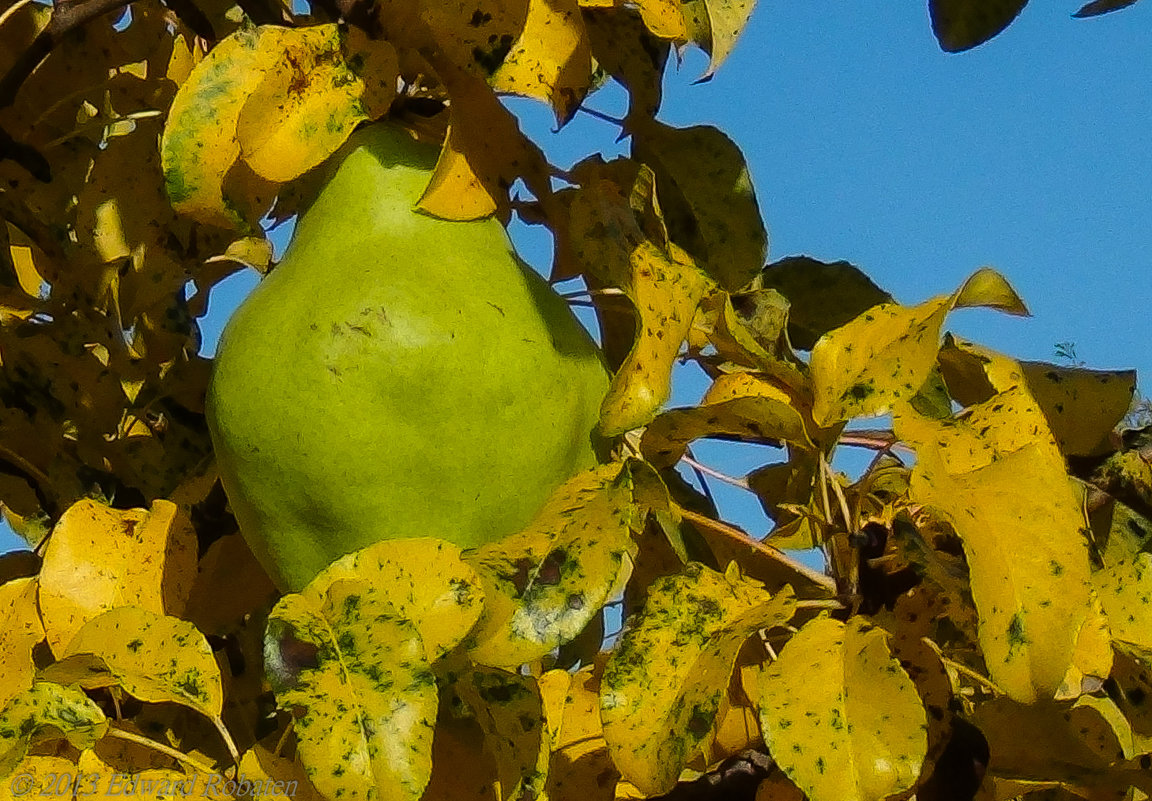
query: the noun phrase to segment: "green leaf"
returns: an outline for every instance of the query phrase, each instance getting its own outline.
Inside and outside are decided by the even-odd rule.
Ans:
[[[583,472],[559,487],[526,530],[474,550],[464,557],[480,577],[486,601],[483,615],[471,639],[470,658],[478,664],[511,668],[538,658],[578,636],[603,606],[621,590],[629,575],[636,548],[632,538],[632,479],[617,463]]]
[[[64,738],[79,750],[90,748],[107,732],[109,723],[101,709],[79,689],[50,682],[39,682],[11,699],[0,713],[0,778],[6,778],[24,758],[32,744],[45,740]]]
[[[813,801],[877,801],[912,788],[920,773],[927,751],[927,720],[924,706],[910,678],[891,653],[886,632],[854,617],[847,626],[824,615],[806,624],[785,646],[778,659],[760,674],[760,719],[770,753],[787,775]]]
[[[895,418],[897,434],[916,449],[917,461],[911,479],[911,499],[938,509],[952,524],[961,539],[969,567],[972,593],[979,616],[979,642],[992,679],[1013,698],[1025,702],[1052,697],[1072,664],[1076,640],[1092,606],[1085,520],[1080,498],[1065,471],[1063,459],[1036,404],[1022,387],[1013,388],[969,409],[964,419],[933,420],[903,409]]]
[[[681,771],[710,733],[728,686],[737,653],[746,640],[759,629],[785,624],[794,612],[794,596],[789,588],[772,597],[760,584],[743,578],[735,568],[722,575],[697,563],[689,563],[682,574],[659,579],[650,586],[643,610],[629,621],[606,665],[601,692],[601,715],[610,753],[623,777],[649,796],[668,792],[676,783]]]

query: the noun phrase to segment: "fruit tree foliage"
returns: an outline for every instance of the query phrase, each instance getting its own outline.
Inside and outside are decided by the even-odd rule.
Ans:
[[[228,792],[328,799],[625,798],[746,792],[762,799],[1148,798],[1152,788],[1152,429],[1122,426],[1136,387],[1133,373],[1019,361],[946,332],[951,313],[971,306],[1027,314],[1005,276],[983,267],[950,294],[905,307],[850,264],[792,256],[766,264],[765,228],[739,145],[713,127],[674,128],[658,121],[663,69],[680,48],[700,46],[720,69],[754,5],[736,0],[480,0],[470,2],[324,0],[288,7],[273,0],[75,0],[54,5],[0,0],[0,498],[5,516],[35,549],[0,558],[0,794],[106,792],[115,775],[148,795],[171,795],[187,782],[234,781]],[[274,268],[266,230],[310,205],[322,166],[358,125],[385,117],[440,150],[419,210],[449,220],[521,217],[554,233],[554,281],[582,278],[613,376],[598,417],[612,457],[561,486],[522,532],[469,551],[431,537],[378,543],[336,561],[298,593],[279,594],[240,538],[218,479],[203,409],[211,362],[200,354],[198,326],[214,285],[243,267]],[[562,126],[605,81],[622,83],[631,99],[621,128],[632,154],[608,162],[594,153],[565,172],[554,168],[498,100],[509,93],[548,103]],[[760,444],[763,465],[734,481],[757,496],[775,527],[762,542],[724,522],[709,499],[676,472],[700,437]],[[931,27],[945,50],[965,50],[997,34],[1023,10],[1024,1],[931,0]],[[666,408],[674,365],[695,360],[713,381],[698,407]],[[876,458],[855,478],[829,466],[840,447],[869,447]],[[821,548],[828,570],[806,568],[791,551]],[[1079,17],[1116,11],[1128,2],[1089,2]],[[890,430],[846,425],[888,413]]]

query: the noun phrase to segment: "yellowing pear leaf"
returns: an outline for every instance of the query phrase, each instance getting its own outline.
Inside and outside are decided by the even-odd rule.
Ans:
[[[472,709],[484,733],[486,748],[495,758],[498,782],[501,788],[501,798],[537,798],[542,792],[547,773],[551,744],[545,718],[542,698],[534,677],[492,669],[477,668],[452,686]]]
[[[611,801],[615,796],[615,788],[620,775],[609,755],[602,731],[599,697],[603,661],[579,669],[565,685],[565,694],[559,700],[562,704],[559,732],[553,738],[553,748],[546,787],[549,798],[578,798],[584,801]]]
[[[484,591],[485,609],[473,637],[469,656],[477,664],[510,668],[538,658],[579,635],[591,619],[621,590],[629,575],[636,550],[631,533],[633,513],[631,476],[617,463],[582,472],[558,488],[527,529],[468,553],[465,559],[479,575]]]
[[[690,563],[681,574],[660,579],[651,585],[643,609],[627,625],[604,670],[601,694],[602,729],[614,763],[627,780],[649,796],[667,792],[675,785],[682,770],[709,735],[727,690],[737,653],[746,640],[759,629],[785,624],[794,612],[794,597],[789,589],[772,596],[757,583],[743,578],[736,568],[723,575],[697,563]]]
[[[630,99],[630,116],[654,116],[661,104],[663,75],[671,48],[666,40],[659,39],[645,27],[645,21],[635,8],[606,2],[593,6],[585,0],[581,4],[590,9],[584,16],[596,64],[627,88]]]
[[[293,712],[299,758],[313,784],[323,797],[363,801],[415,801],[420,798],[431,773],[432,734],[438,705],[436,683],[425,657],[425,647],[415,626],[365,580],[336,578],[321,591],[286,595],[271,612],[265,637],[265,661],[278,706]]]
[[[205,59],[196,64],[176,95],[169,112],[161,145],[162,164],[169,196],[176,210],[207,223],[244,228],[249,225],[238,209],[239,202],[226,196],[223,182],[225,176],[240,156],[238,125],[241,112],[249,97],[260,86],[266,72],[281,64],[284,56],[280,40],[289,29],[277,26],[262,26],[258,28],[241,28],[217,44]]]
[[[298,762],[278,755],[258,743],[244,753],[240,762],[240,774],[252,782],[268,782],[260,785],[263,789],[259,795],[271,801],[321,801]]]
[[[589,89],[592,70],[590,46],[577,0],[529,0],[527,17],[523,30],[491,80],[492,86],[498,91],[531,97],[550,103],[559,122],[564,123],[573,115]]]
[[[746,162],[738,146],[724,133],[712,126],[674,128],[648,118],[637,118],[631,127],[633,157],[654,170],[660,203],[672,239],[694,257],[698,266],[727,291],[739,291],[761,270],[767,253],[767,235]]]
[[[679,0],[638,0],[634,4],[648,29],[657,37],[681,42],[687,40],[687,29],[681,9]]]
[[[459,546],[432,537],[382,541],[342,557],[319,574],[303,593],[316,603],[320,603],[329,586],[342,580],[362,583],[375,604],[387,604],[415,627],[425,648],[425,656],[429,663],[436,661],[462,641],[473,627],[481,614],[484,599],[478,574],[462,559]]]
[[[64,739],[79,750],[90,748],[107,732],[109,723],[101,709],[79,689],[42,680],[10,699],[0,713],[0,777],[7,779],[11,772],[27,755],[30,746],[43,740]]]
[[[159,615],[140,608],[122,606],[113,609],[87,622],[69,643],[60,661],[46,668],[43,675],[55,681],[76,683],[85,688],[118,685],[138,699],[149,703],[172,702],[192,708],[214,720],[221,715],[223,697],[220,673],[211,648],[202,633],[191,624],[177,618]]]
[[[897,434],[916,448],[917,460],[911,479],[911,498],[943,512],[962,540],[970,574],[971,590],[979,616],[979,643],[992,678],[1010,697],[1024,702],[1053,697],[1072,663],[1079,634],[1092,606],[1084,511],[1064,468],[1064,462],[1039,409],[1022,388],[1016,387],[972,408],[963,420],[934,420],[903,411],[895,418]]]
[[[462,70],[442,58],[433,62],[450,95],[450,116],[448,134],[429,184],[418,204],[420,209],[437,217],[453,220],[479,219],[508,209],[509,188],[520,178],[540,200],[551,194],[547,163],[541,150],[521,132],[517,120],[501,102],[485,80]]]
[[[369,40],[358,27],[344,30],[334,23],[302,28],[286,29],[277,40],[282,55],[263,71],[260,83],[253,87],[239,114],[236,131],[241,156],[259,177],[275,183],[287,182],[321,163],[341,146],[358,123],[384,115],[394,97],[398,71],[398,59],[393,46],[384,40]]]
[[[78,765],[73,761],[59,756],[27,755],[12,768],[8,777],[0,782],[0,801],[18,801],[23,798],[41,796],[55,796],[58,792],[57,788],[63,776],[71,777],[76,771]],[[85,789],[91,789],[91,785],[85,780],[84,785]]]
[[[420,801],[501,801],[501,790],[495,758],[485,746],[485,733],[474,718],[445,718],[437,722],[433,744],[433,772],[427,788]]]
[[[683,12],[692,37],[710,56],[710,66],[699,80],[703,81],[710,79],[733,50],[756,5],[756,0],[692,0],[683,4]]]
[[[1152,553],[1144,551],[1134,554],[1130,557],[1108,560],[1104,566],[1093,573],[1092,580],[1114,638],[1148,650],[1152,652]]]
[[[809,448],[814,447],[807,433],[804,418],[796,408],[792,397],[769,382],[746,373],[736,373],[718,376],[700,406],[670,410],[658,416],[647,428],[641,441],[641,448],[646,458],[657,467],[673,466],[683,455],[688,444],[697,438],[720,435],[738,437],[752,441],[785,442]]]
[[[241,621],[245,615],[268,608],[280,594],[239,533],[224,536],[212,543],[200,561],[198,574],[193,584],[184,616],[208,635],[221,634]]]
[[[788,776],[810,799],[839,799],[843,801],[877,801],[912,788],[920,773],[927,750],[927,721],[924,706],[910,678],[890,652],[887,633],[855,617],[846,625],[823,615],[807,623],[785,646],[778,659],[764,670],[759,686],[761,723],[769,752]]]
[[[933,299],[914,307],[885,303],[868,309],[848,323],[824,335],[813,347],[810,365],[816,394],[814,412],[815,421],[821,425],[862,416],[873,416],[889,411],[895,402],[915,397],[931,376],[940,346],[941,327],[948,312],[957,307],[986,306],[1014,314],[1027,313],[1007,282],[993,270],[983,268],[974,274],[952,295]]]
[[[169,501],[156,500],[150,509],[117,510],[89,498],[73,504],[58,520],[46,548],[40,578],[39,602],[50,647],[58,654],[87,621],[113,607],[131,605],[159,614],[178,614],[182,612],[196,571],[196,536],[188,517]]]
[[[967,341],[947,335],[939,356],[940,366],[952,397],[965,406],[985,401],[995,392],[1023,383],[1041,408],[1063,454],[1071,456],[1090,456],[1099,454],[1109,447],[1108,436],[1129,410],[1137,378],[1134,371],[1100,371],[1039,362],[1019,361]]]
[[[0,709],[11,698],[32,686],[36,668],[33,659],[32,649],[45,639],[45,633],[37,604],[38,580],[34,577],[26,577],[12,580],[0,585],[0,652],[5,656],[0,662]]]

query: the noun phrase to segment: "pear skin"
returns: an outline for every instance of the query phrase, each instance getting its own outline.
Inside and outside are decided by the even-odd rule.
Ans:
[[[244,538],[282,591],[298,591],[334,559],[383,539],[432,536],[472,549],[524,528],[559,484],[597,462],[595,426],[609,380],[599,350],[563,300],[515,254],[499,221],[450,222],[414,210],[438,155],[392,124],[376,124],[357,132],[333,159],[335,170],[299,223],[283,260],[241,304],[222,334],[207,399],[207,412],[222,482]]]

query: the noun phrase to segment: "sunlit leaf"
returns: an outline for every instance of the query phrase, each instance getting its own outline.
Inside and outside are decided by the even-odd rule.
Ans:
[[[44,553],[39,600],[50,646],[58,655],[86,622],[112,607],[129,605],[160,614],[179,614],[183,610],[196,570],[196,537],[190,521],[170,502],[157,500],[150,509],[117,510],[93,500],[82,500],[70,507],[58,521]]]
[[[302,593],[315,603],[320,603],[334,582],[347,581],[362,583],[365,594],[372,596],[374,604],[386,604],[393,608],[416,628],[424,645],[428,662],[434,662],[460,643],[473,627],[481,613],[484,601],[479,576],[461,556],[460,547],[446,541],[432,538],[412,538],[396,540],[384,540],[342,557],[320,573]]]
[[[964,406],[985,401],[994,393],[1023,382],[1042,410],[1062,451],[1069,456],[1096,456],[1109,448],[1108,438],[1114,428],[1124,417],[1130,407],[1136,383],[1135,371],[1100,371],[1040,362],[1019,361],[967,341],[947,335],[939,356],[940,366],[952,397]]]
[[[674,465],[683,455],[688,444],[695,439],[712,436],[736,437],[758,442],[786,442],[810,448],[814,447],[808,436],[804,420],[790,396],[770,383],[745,373],[718,376],[700,406],[665,412],[652,421],[645,432],[641,446],[646,458],[657,467]]]
[[[294,594],[283,597],[270,614],[265,641],[265,659],[278,707],[293,712],[298,754],[312,783],[324,797],[389,801],[417,801],[431,774],[432,735],[438,705],[435,681],[425,657],[425,647],[415,626],[365,581],[338,578],[321,593]]]
[[[637,551],[630,532],[633,519],[631,478],[617,463],[583,472],[559,487],[525,530],[470,552],[465,559],[479,574],[486,598],[484,612],[472,639],[471,658],[479,664],[509,668],[537,658],[559,645],[576,637],[607,602],[621,590],[631,571],[631,561]]]
[[[682,8],[689,30],[690,37],[710,55],[709,67],[699,80],[710,79],[732,52],[756,5],[756,0],[692,0],[683,4]]]
[[[1053,696],[1072,662],[1077,637],[1090,609],[1091,593],[1083,508],[1064,470],[1064,461],[1038,408],[1023,388],[1012,388],[971,409],[964,419],[938,421],[902,412],[896,417],[898,435],[917,449],[917,462],[912,475],[912,498],[940,510],[952,524],[963,543],[970,573],[972,593],[980,617],[979,642],[992,677],[1010,696],[1024,702]]]
[[[24,759],[31,745],[44,740],[65,739],[78,749],[89,748],[106,733],[109,723],[101,709],[79,689],[48,682],[39,682],[9,700],[0,713],[0,777],[7,777],[12,769]]]
[[[217,44],[205,59],[195,66],[177,94],[169,111],[161,146],[162,162],[169,197],[176,210],[205,222],[242,228],[251,225],[239,211],[240,200],[226,196],[223,178],[240,156],[238,127],[241,112],[249,97],[260,85],[266,73],[281,63],[284,53],[280,43],[288,29],[276,26],[263,26],[258,28],[242,28]]]
[[[37,605],[38,581],[34,576],[12,580],[0,585],[0,652],[5,656],[0,662],[0,709],[11,698],[32,686],[35,669],[32,650],[35,646],[44,640],[45,633]]]
[[[925,709],[913,683],[890,652],[887,633],[856,618],[846,625],[825,616],[807,623],[786,645],[779,658],[764,670],[760,686],[760,715],[768,750],[783,770],[810,799],[842,799],[846,801],[877,801],[913,787],[920,773],[927,749],[927,726]]]
[[[736,569],[722,575],[697,563],[691,563],[682,574],[658,580],[650,588],[643,610],[629,622],[606,666],[601,694],[601,715],[612,760],[627,780],[648,794],[665,793],[674,786],[682,770],[712,729],[739,649],[756,630],[783,624],[793,615],[794,599],[790,590],[772,596],[757,583],[743,578]]]
[[[174,617],[164,616],[140,608],[121,606],[110,610],[87,622],[70,641],[61,655],[61,661],[47,668],[45,675],[56,681],[78,682],[83,687],[117,684],[136,698],[150,703],[171,702],[190,707],[213,719],[220,717],[223,702],[220,673],[211,648],[202,633],[189,623]]]
[[[271,801],[320,801],[306,775],[298,762],[278,755],[258,743],[243,754],[239,766],[241,775],[262,789],[259,795]]]
[[[584,801],[611,801],[615,796],[615,790],[620,774],[610,757],[602,729],[599,698],[603,663],[582,668],[564,682],[564,695],[557,699],[561,705],[559,730],[553,739],[553,747],[546,789],[550,798],[578,798]]]
[[[601,7],[585,13],[585,21],[596,64],[627,89],[630,100],[630,116],[654,116],[661,105],[663,77],[670,50],[669,43],[656,37],[649,31],[635,8],[606,3]]]
[[[565,122],[573,115],[590,87],[592,67],[589,41],[576,0],[529,0],[527,17],[522,33],[492,77],[492,85],[499,91],[541,99],[551,104],[558,121]]]
[[[369,40],[357,27],[342,31],[335,23],[285,31],[277,40],[282,56],[264,70],[259,84],[252,87],[235,124],[241,156],[260,178],[279,183],[293,179],[319,164],[341,146],[358,123],[383,115],[394,97],[398,70],[397,54],[389,42]]]
[[[1004,278],[991,269],[983,268],[975,273],[951,296],[935,298],[912,308],[886,303],[872,307],[844,325],[824,335],[813,348],[810,365],[816,394],[814,417],[819,424],[881,414],[891,409],[893,403],[914,397],[930,378],[940,346],[941,325],[952,308],[986,306],[1014,314],[1028,313]]]

